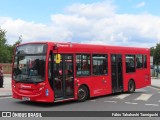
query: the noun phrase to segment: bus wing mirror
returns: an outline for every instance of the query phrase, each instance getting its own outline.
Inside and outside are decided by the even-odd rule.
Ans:
[[[56,61],[55,59],[56,64],[59,64],[60,63],[61,55],[60,54],[56,54]]]

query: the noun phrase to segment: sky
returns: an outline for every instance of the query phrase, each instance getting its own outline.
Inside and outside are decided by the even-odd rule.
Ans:
[[[96,0],[61,0],[57,1],[49,0],[0,0],[0,27],[7,31],[6,36],[8,44],[14,44],[18,40],[19,36],[22,36],[23,43],[29,42],[42,41],[74,42],[79,43],[95,44],[112,45],[125,46],[148,47],[152,47],[160,42],[160,8],[158,5],[160,4],[160,0]]]

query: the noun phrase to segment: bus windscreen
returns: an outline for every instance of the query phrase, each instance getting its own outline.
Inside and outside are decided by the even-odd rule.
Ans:
[[[46,51],[46,45],[44,44],[29,44],[25,45],[19,46],[16,48],[16,54],[14,58],[14,64],[13,75],[13,79],[18,82],[35,83],[44,81],[45,73],[45,69]]]

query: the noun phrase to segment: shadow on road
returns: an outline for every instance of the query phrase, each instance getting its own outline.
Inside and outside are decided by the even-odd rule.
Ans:
[[[46,107],[44,108],[48,107],[52,107],[63,106],[73,104],[79,103],[76,101],[72,101],[74,100],[70,101],[64,102],[50,103],[36,102],[28,101],[19,101],[15,103],[28,106],[30,105],[31,106],[42,107]]]

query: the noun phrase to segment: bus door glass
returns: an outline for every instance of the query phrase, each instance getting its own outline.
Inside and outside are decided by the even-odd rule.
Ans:
[[[61,98],[63,99],[73,97],[73,55],[57,54],[59,55],[55,54],[54,56],[53,73],[53,84],[54,88],[55,98]]]
[[[122,65],[122,55],[118,54],[112,54],[111,57],[111,70],[112,84],[112,92],[115,93],[115,92],[119,92],[123,91],[123,75],[122,70],[123,72],[122,68],[123,70]]]

